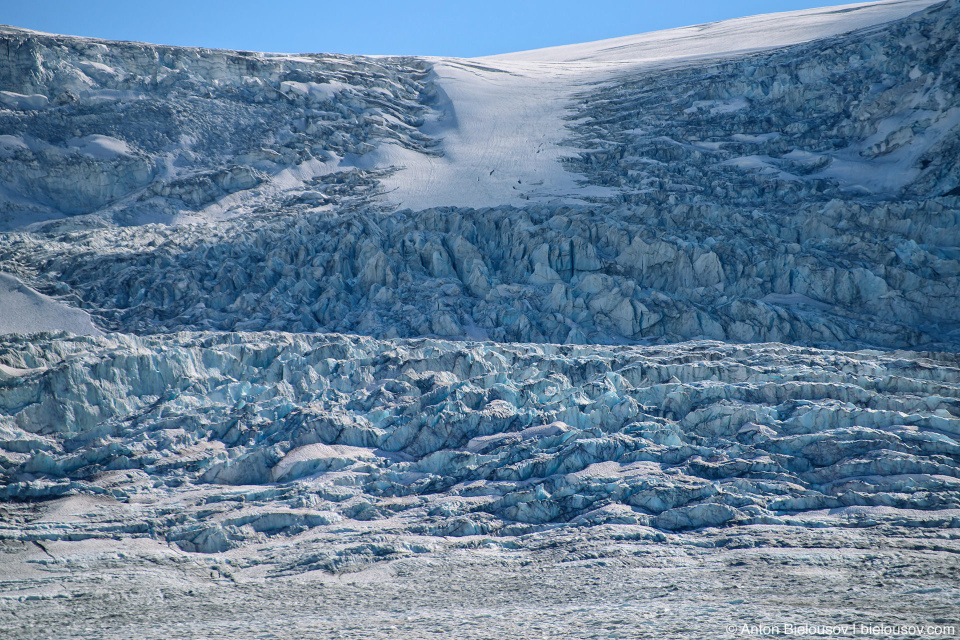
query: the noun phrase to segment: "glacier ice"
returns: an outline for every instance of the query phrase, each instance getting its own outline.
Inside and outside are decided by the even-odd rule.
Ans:
[[[122,525],[129,533],[172,541],[191,551],[222,551],[265,532],[291,534],[314,527],[346,528],[351,521],[382,521],[385,529],[432,535],[517,535],[549,527],[598,525],[610,520],[674,531],[725,524],[856,524],[853,507],[890,507],[873,520],[917,526],[959,525],[960,375],[956,355],[825,351],[781,345],[736,346],[712,341],[660,347],[525,345],[425,340],[383,342],[364,337],[336,335],[184,333],[163,337],[8,337],[1,344],[3,358],[23,373],[3,379],[3,499],[17,501],[88,493],[126,505]],[[79,535],[70,527],[52,530],[21,525],[5,531],[7,538],[46,540]],[[134,498],[152,496],[149,510]],[[224,506],[210,510],[213,496]]]
[[[122,331],[233,330],[340,331],[390,338],[428,336],[556,343],[658,343],[703,338],[741,342],[775,341],[831,348],[956,349],[960,300],[956,149],[960,134],[955,5],[945,4],[880,27],[787,47],[702,62],[607,69],[593,88],[561,91],[571,100],[564,165],[583,183],[579,199],[523,192],[499,206],[452,206],[397,210],[386,187],[405,180],[418,183],[441,162],[481,162],[463,151],[464,138],[435,125],[458,114],[431,62],[413,59],[281,56],[102,43],[8,31],[4,38],[20,45],[6,66],[7,80],[20,92],[74,93],[78,99],[42,110],[0,112],[7,223],[19,230],[0,236],[0,256],[11,273],[46,295],[69,296],[104,327]],[[500,167],[512,156],[536,157],[545,147],[528,131],[511,147],[497,137],[486,161]],[[541,84],[579,86],[583,76],[565,77],[553,64]],[[536,72],[504,62],[503,69],[532,83]],[[558,162],[551,158],[513,169],[527,173]],[[468,67],[485,82],[503,71]],[[107,89],[130,93],[104,102],[98,95]],[[527,183],[490,171],[489,180]]]
[[[947,621],[955,609],[960,493],[960,175],[954,159],[960,149],[960,3],[908,0],[750,18],[598,43],[471,60],[222,51],[103,41],[0,27],[0,506],[0,635],[87,637],[71,620],[96,620],[117,637],[360,635],[421,638],[440,629],[449,636],[592,637],[617,634],[722,637],[728,623],[763,620],[790,610]]]

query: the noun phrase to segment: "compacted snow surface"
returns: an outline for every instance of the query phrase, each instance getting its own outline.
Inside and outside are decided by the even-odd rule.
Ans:
[[[737,637],[763,635],[955,637],[960,626],[960,359],[960,3],[884,2],[761,16],[598,42],[477,59],[266,54],[100,41],[0,27],[0,404],[0,635],[21,638],[385,637]]]
[[[42,331],[65,331],[80,335],[88,335],[101,333],[93,324],[89,315],[85,312],[56,301],[31,289],[15,278],[7,274],[0,273],[0,334],[27,334]]]

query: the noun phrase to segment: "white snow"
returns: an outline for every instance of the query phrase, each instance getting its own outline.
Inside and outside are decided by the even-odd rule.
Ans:
[[[731,140],[744,143],[760,143],[776,139],[781,135],[775,132],[770,133],[758,134],[735,134],[731,136]]]
[[[418,210],[436,206],[479,207],[536,202],[582,203],[585,198],[613,196],[614,189],[579,185],[577,175],[565,170],[559,160],[575,151],[562,145],[569,134],[563,119],[577,94],[588,89],[588,84],[611,79],[615,74],[790,45],[856,30],[903,18],[934,3],[929,0],[896,0],[762,15],[594,42],[464,60],[445,58],[432,59],[443,96],[439,109],[443,114],[422,129],[425,134],[442,138],[443,158],[429,157],[391,145],[384,145],[362,158],[362,168],[394,166],[402,169],[384,181],[385,199],[403,208]],[[694,106],[716,113],[729,113],[749,106],[746,100],[737,98]]]
[[[102,135],[89,135],[81,138],[73,138],[68,142],[68,146],[78,149],[80,152],[100,160],[108,160],[123,156],[128,156],[132,154],[126,142],[110,136]]]
[[[684,113],[695,113],[701,110],[707,111],[711,114],[721,114],[732,113],[749,107],[748,101],[742,97],[739,97],[728,100],[695,101],[692,106],[684,110]]]
[[[611,63],[617,65],[628,65],[673,62],[731,55],[790,45],[836,35],[904,18],[937,2],[929,0],[890,0],[885,2],[855,4],[759,15],[585,43],[491,56],[477,59],[490,63],[527,61],[562,63]]]
[[[320,101],[330,100],[336,98],[340,91],[349,86],[340,82],[319,83],[311,82],[284,81],[280,83],[280,91],[286,94],[293,93],[305,96]]]
[[[960,109],[952,108],[934,116],[934,123],[925,129],[922,134],[913,136],[909,124],[932,116],[927,112],[914,109],[883,122],[877,134],[840,152],[827,168],[812,177],[825,177],[837,179],[844,188],[865,193],[895,193],[915,179],[921,171],[916,165],[918,159],[942,138],[945,133],[960,125]],[[874,157],[869,151],[879,145],[882,150]],[[904,132],[908,134],[898,141],[896,137]],[[889,143],[889,150],[883,148]]]
[[[28,146],[21,137],[12,135],[0,135],[0,149],[6,151],[23,150],[27,150]]]
[[[527,65],[500,65],[496,68],[455,59],[436,59],[434,63],[438,83],[443,92],[442,115],[422,128],[425,134],[442,138],[443,157],[429,157],[391,145],[383,145],[363,158],[368,166],[398,166],[404,169],[385,180],[386,199],[402,207],[416,210],[447,205],[478,207],[535,202],[578,202],[584,197],[610,195],[609,189],[579,186],[576,175],[565,170],[558,160],[573,154],[573,150],[562,148],[561,143],[567,134],[562,118],[574,91],[580,89],[577,78],[571,78],[568,70],[531,68]]]
[[[47,97],[40,94],[32,94],[28,95],[7,91],[0,91],[0,104],[12,109],[23,110],[31,110],[42,109],[47,105],[49,101]]]
[[[14,276],[0,272],[0,335],[9,334],[29,334],[44,331],[66,331],[79,335],[101,335],[100,330],[95,327],[87,313],[79,309],[75,309],[37,292],[24,284]]]
[[[88,61],[83,61],[78,64],[79,68],[87,75],[98,80],[122,76],[123,74],[114,68],[100,62]]]
[[[764,174],[775,175],[778,179],[787,180],[799,180],[799,177],[788,172],[782,171],[772,164],[773,159],[767,156],[750,155],[727,160],[720,163],[721,166],[729,166],[744,170],[754,170]]]

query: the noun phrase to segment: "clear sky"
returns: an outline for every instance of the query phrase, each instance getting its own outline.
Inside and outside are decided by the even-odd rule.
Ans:
[[[477,0],[313,0],[0,0],[0,23],[55,33],[162,44],[279,52],[326,52],[356,54],[403,54],[472,57],[590,41],[743,16],[849,3],[842,0]]]

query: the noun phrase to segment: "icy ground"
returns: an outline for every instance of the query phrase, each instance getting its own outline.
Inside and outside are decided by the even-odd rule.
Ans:
[[[45,543],[48,554],[35,545],[25,545],[9,567],[18,579],[2,579],[6,598],[0,599],[0,632],[20,639],[83,638],[164,640],[170,638],[374,638],[419,640],[427,638],[726,638],[751,637],[743,625],[858,625],[884,624],[932,627],[932,635],[900,637],[956,637],[935,630],[957,626],[957,541],[942,536],[890,537],[889,532],[771,529],[711,531],[701,536],[670,536],[667,543],[648,542],[606,527],[596,541],[559,535],[521,541],[522,548],[504,551],[494,539],[415,556],[397,548],[395,539],[371,537],[369,546],[390,558],[358,571],[271,573],[253,555],[184,556],[163,546],[106,541],[93,548],[86,543]],[[843,632],[818,637],[898,637]],[[703,543],[720,543],[721,549],[703,547]]]
[[[887,1],[763,16],[599,42],[473,60],[236,52],[112,42],[0,28],[0,634],[20,638],[105,637],[735,637],[728,624],[960,624],[957,554],[960,502],[960,2]]]

